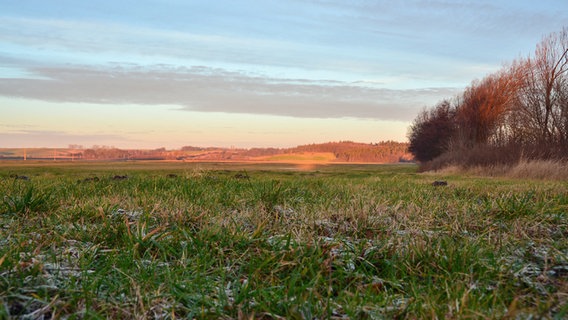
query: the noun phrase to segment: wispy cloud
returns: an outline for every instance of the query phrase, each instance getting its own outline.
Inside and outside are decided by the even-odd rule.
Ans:
[[[103,64],[112,61],[150,64],[163,62],[185,66],[194,65],[223,66],[231,64],[247,69],[294,68],[313,73],[333,73],[335,77],[351,76],[351,79],[400,75],[427,83],[437,82],[436,86],[445,86],[452,81],[463,85],[472,79],[484,75],[471,72],[470,65],[488,65],[495,68],[506,59],[513,58],[528,46],[532,47],[543,33],[554,31],[568,16],[546,8],[525,10],[523,5],[511,6],[499,1],[378,1],[374,2],[296,1],[288,5],[265,3],[253,6],[215,9],[216,16],[211,14],[210,9],[188,4],[180,7],[178,12],[169,11],[171,23],[152,23],[129,16],[125,6],[115,9],[126,14],[126,19],[104,16],[99,11],[87,19],[81,19],[81,14],[70,17],[55,16],[0,16],[0,39],[13,57],[25,51],[24,55],[37,60],[47,59],[86,64]],[[167,7],[142,3],[142,7],[161,16]],[[77,11],[84,6],[76,5]]]
[[[115,145],[118,143],[125,145],[132,142],[132,140],[119,135],[109,134],[80,134],[62,131],[40,130],[13,130],[15,131],[0,132],[0,148],[16,148],[24,146],[31,147],[41,147],[57,145],[61,146],[65,146],[69,144],[77,144],[89,146],[96,144],[99,145]]]
[[[0,17],[0,40],[14,47],[12,51],[27,50],[26,55],[30,55],[31,48],[35,48],[37,53],[30,56],[34,59],[43,59],[48,52],[51,57],[63,59],[72,53],[72,60],[87,64],[114,61],[122,63],[129,61],[137,63],[151,61],[162,61],[184,65],[200,64],[223,65],[231,64],[235,65],[264,67],[297,68],[308,70],[322,70],[340,72],[350,72],[375,69],[366,61],[362,62],[336,50],[331,50],[327,45],[310,42],[296,41],[293,36],[282,38],[271,38],[260,35],[244,34],[231,34],[200,32],[189,29],[177,30],[139,25],[133,26],[122,23],[115,23],[64,19],[22,18]],[[353,65],[357,70],[350,70]]]
[[[30,70],[40,78],[28,79],[0,79],[0,95],[56,102],[78,102],[112,104],[159,104],[177,105],[184,109],[194,111],[258,114],[316,118],[359,118],[410,121],[418,110],[424,106],[446,97],[450,97],[458,90],[453,88],[443,88],[396,90],[373,87],[368,83],[354,83],[338,81],[317,81],[298,79],[283,79],[249,75],[242,72],[235,72],[205,67],[177,68],[159,67],[154,68],[118,67],[107,69],[84,67],[50,68],[35,68]]]

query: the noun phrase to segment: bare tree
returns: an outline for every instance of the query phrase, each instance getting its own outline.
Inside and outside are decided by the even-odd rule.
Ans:
[[[535,51],[535,56],[526,60],[524,68],[525,72],[523,79],[524,83],[519,93],[518,107],[524,118],[522,125],[529,127],[534,135],[533,140],[549,144],[557,144],[566,137],[565,124],[566,105],[565,101],[568,66],[568,28],[564,28],[561,32],[554,33],[544,38]]]
[[[558,121],[556,121],[556,125],[558,129],[559,133],[560,144],[568,148],[568,77],[562,77],[561,81],[558,81],[556,90],[558,93],[558,100],[559,108]]]
[[[509,113],[515,103],[515,96],[520,84],[517,68],[512,67],[502,70],[498,73],[492,74],[479,81],[474,81],[470,87],[466,88],[459,102],[456,113],[457,129],[456,139],[453,141],[456,145],[461,146],[470,147],[476,145],[490,144],[499,145],[505,144],[508,138],[509,130],[506,120],[507,113]]]

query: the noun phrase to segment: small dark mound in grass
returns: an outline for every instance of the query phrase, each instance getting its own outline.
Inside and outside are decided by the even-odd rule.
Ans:
[[[27,176],[23,175],[11,174],[10,177],[15,179],[18,180],[29,180],[31,179]]]
[[[234,175],[234,178],[237,179],[250,179],[250,178],[248,174],[238,173]]]

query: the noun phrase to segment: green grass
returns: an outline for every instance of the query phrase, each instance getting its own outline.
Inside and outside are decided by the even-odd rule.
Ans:
[[[457,175],[418,175],[413,165],[321,165],[308,172],[285,164],[197,164],[136,162],[114,163],[44,163],[3,162],[0,171],[0,318],[165,318],[279,319],[334,318],[339,319],[428,318],[562,318],[568,315],[568,182],[500,179]],[[448,187],[432,187],[432,180],[448,180]],[[13,175],[27,175],[30,180],[14,179]],[[127,179],[113,179],[117,175],[127,175]]]

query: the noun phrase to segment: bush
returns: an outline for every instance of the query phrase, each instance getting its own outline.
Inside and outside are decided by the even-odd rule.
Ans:
[[[421,162],[429,161],[443,154],[448,148],[450,139],[454,130],[454,115],[452,110],[448,101],[443,101],[430,111],[423,111],[416,119],[410,130],[409,137],[410,142],[409,151],[414,155],[415,159]]]

